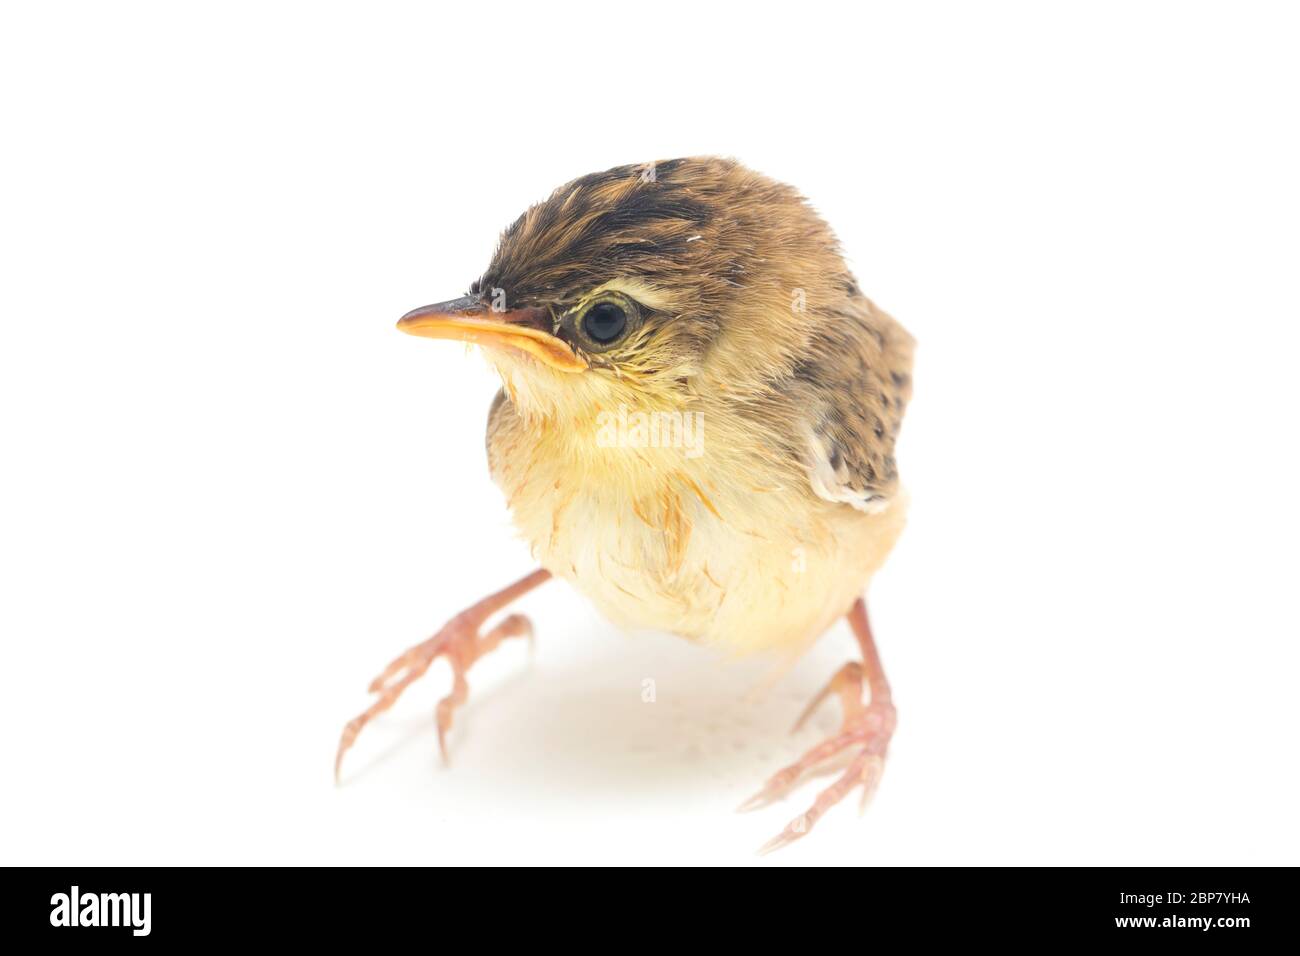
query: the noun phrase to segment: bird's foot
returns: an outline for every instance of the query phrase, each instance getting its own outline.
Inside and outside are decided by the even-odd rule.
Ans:
[[[469,690],[465,675],[475,662],[508,638],[523,636],[532,640],[533,630],[530,620],[519,614],[510,614],[484,633],[483,627],[489,617],[504,605],[549,577],[546,571],[537,571],[453,618],[429,639],[412,647],[392,662],[370,683],[369,692],[378,696],[371,706],[347,723],[342,732],[335,760],[335,778],[338,779],[344,755],[370,720],[393,705],[407,687],[420,678],[439,657],[444,657],[450,664],[453,676],[453,691],[438,703],[436,710],[439,744],[443,759],[447,760],[446,735],[453,722],[455,710],[467,700]]]
[[[739,808],[744,811],[764,805],[787,792],[808,773],[838,755],[848,752],[853,754],[843,774],[819,794],[809,809],[795,818],[775,837],[758,851],[765,854],[780,848],[804,836],[823,815],[856,787],[862,787],[861,808],[865,807],[881,778],[889,742],[896,725],[896,712],[886,688],[882,694],[873,693],[871,703],[863,703],[863,690],[868,683],[862,663],[852,662],[845,665],[807,707],[795,725],[797,731],[833,690],[839,696],[844,714],[840,732],[805,753],[799,760],[781,769],[769,779],[762,789]]]

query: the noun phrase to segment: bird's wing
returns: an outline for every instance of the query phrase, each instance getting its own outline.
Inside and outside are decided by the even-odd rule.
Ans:
[[[850,445],[835,437],[832,427],[824,426],[809,430],[806,462],[813,491],[820,497],[829,501],[847,504],[866,513],[876,513],[886,508],[889,498],[889,491],[873,473],[869,463],[851,459]]]
[[[894,319],[865,299],[859,299],[851,311],[827,323],[801,376],[809,384],[804,459],[813,492],[823,499],[843,503],[868,513],[882,510],[899,487],[894,447],[911,390],[912,338]]]

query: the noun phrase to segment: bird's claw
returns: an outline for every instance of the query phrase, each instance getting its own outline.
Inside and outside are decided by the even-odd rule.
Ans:
[[[831,785],[822,791],[809,809],[795,818],[775,837],[760,848],[759,853],[765,854],[785,846],[809,832],[821,816],[856,787],[863,787],[861,807],[865,806],[881,778],[888,746],[896,724],[896,711],[888,697],[864,705],[861,698],[864,682],[862,666],[856,662],[845,665],[814,699],[796,725],[796,730],[832,690],[839,694],[844,712],[844,720],[840,732],[805,753],[800,759],[776,772],[760,790],[738,808],[742,812],[765,805],[786,792],[810,771],[846,750],[856,751],[844,773]]]
[[[443,760],[447,760],[446,735],[452,725],[455,711],[469,697],[465,674],[476,660],[510,637],[525,636],[531,641],[533,637],[532,623],[521,614],[510,614],[484,634],[480,630],[489,613],[464,612],[451,620],[438,632],[427,640],[410,648],[392,662],[369,684],[369,693],[380,695],[368,708],[345,725],[339,742],[334,769],[336,783],[339,778],[343,758],[367,723],[376,716],[393,705],[408,686],[420,678],[438,657],[446,657],[454,676],[452,692],[440,701],[436,709],[439,745]]]

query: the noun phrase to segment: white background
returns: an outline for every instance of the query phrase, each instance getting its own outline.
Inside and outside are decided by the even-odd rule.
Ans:
[[[508,645],[472,673],[473,698],[452,735],[452,767],[439,765],[431,714],[449,679],[442,663],[360,739],[336,789],[330,771],[337,735],[380,666],[468,603],[530,569],[483,459],[483,429],[495,382],[485,363],[455,346],[402,337],[392,323],[407,308],[460,294],[487,263],[498,230],[564,180],[616,164],[722,153],[802,188],[838,231],[864,288],[920,339],[915,394],[899,457],[914,499],[911,526],[871,593],[876,629],[901,715],[882,790],[863,818],[846,801],[799,844],[761,863],[1299,864],[1296,682],[1300,675],[1296,590],[1300,219],[1297,26],[1286,7],[1261,4],[900,5],[478,4],[9,4],[0,20],[0,319],[0,640],[0,862],[53,864],[510,862],[757,863],[753,850],[812,800],[816,784],[754,815],[730,812],[751,789],[837,722],[833,705],[807,733],[785,734],[804,701],[854,649],[842,624],[766,699],[745,698],[766,664],[728,662],[667,635],[617,633],[562,584],[523,601],[539,628],[535,655]],[[642,679],[657,680],[658,702],[641,702]]]

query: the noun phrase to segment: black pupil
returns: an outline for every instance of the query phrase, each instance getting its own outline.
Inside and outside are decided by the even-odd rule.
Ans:
[[[584,328],[588,336],[594,341],[601,344],[607,344],[617,339],[623,332],[627,323],[627,316],[623,309],[615,303],[602,303],[590,308],[584,319]]]

